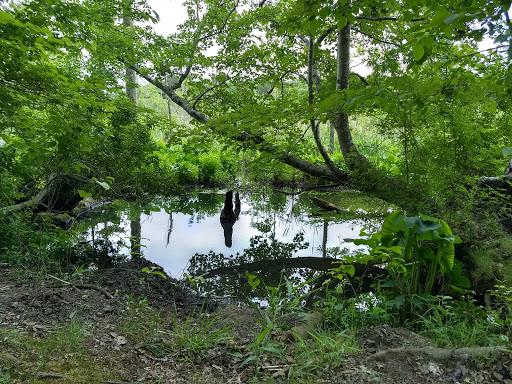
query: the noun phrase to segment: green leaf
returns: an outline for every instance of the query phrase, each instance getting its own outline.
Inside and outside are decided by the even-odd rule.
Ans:
[[[111,189],[110,185],[106,182],[102,182],[102,181],[95,180],[95,182],[106,190],[110,190]]]
[[[431,22],[432,26],[437,26],[443,23],[446,18],[447,13],[445,9],[442,7],[440,7],[435,13],[433,17]]]
[[[346,265],[342,268],[345,272],[345,273],[352,277],[354,276],[355,272],[355,267],[352,265]]]
[[[347,24],[347,20],[348,21],[346,17],[341,17],[337,22],[337,28],[340,29],[344,28]]]
[[[269,326],[267,326],[259,335],[256,341],[255,342],[256,344],[260,344],[263,340],[269,331],[270,331],[271,327]]]
[[[444,20],[445,25],[446,24],[449,25],[451,24],[458,19],[461,15],[462,14],[453,14],[449,16]]]
[[[423,45],[418,43],[413,48],[413,55],[417,62],[418,61],[424,56],[424,49]]]
[[[92,193],[89,193],[82,190],[78,190],[79,195],[83,198],[87,198],[92,196]]]
[[[419,234],[423,234],[427,232],[436,230],[442,226],[436,219],[431,218],[425,219],[427,216],[424,218],[418,216],[414,217],[409,217],[404,219],[409,229],[416,227],[417,228],[416,232]]]
[[[430,48],[433,46],[434,41],[432,37],[430,36],[425,36],[422,40],[422,44],[427,47]]]
[[[507,158],[511,156],[512,156],[512,147],[507,147],[503,148],[501,152],[503,156],[503,157],[507,157]]]
[[[254,361],[258,359],[258,357],[253,355],[251,356],[250,356],[243,361],[240,365],[240,367],[241,367],[246,364],[252,361]]]

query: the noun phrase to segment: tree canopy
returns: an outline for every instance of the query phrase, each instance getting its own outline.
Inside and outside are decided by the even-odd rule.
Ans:
[[[165,37],[153,32],[153,23],[166,22],[165,15],[157,15],[146,1],[116,0],[63,1],[30,1],[1,10],[2,92],[2,155],[21,167],[40,163],[39,176],[55,171],[105,178],[114,176],[90,160],[92,147],[111,139],[113,147],[103,149],[105,156],[119,143],[129,144],[128,137],[146,130],[144,141],[150,146],[149,131],[170,122],[158,122],[145,113],[127,114],[121,87],[127,67],[160,90],[161,94],[190,116],[197,136],[190,136],[190,122],[173,122],[185,128],[168,145],[167,153],[192,147],[198,137],[214,139],[236,151],[251,151],[267,161],[284,163],[306,174],[336,182],[347,183],[394,201],[422,190],[434,195],[480,176],[500,174],[506,162],[494,153],[510,145],[509,100],[511,74],[509,2],[475,1],[346,1],[184,1],[189,17],[174,34]],[[366,129],[389,140],[393,147],[375,149],[361,141],[370,134],[355,132],[357,119],[370,119]],[[150,154],[157,163],[162,160],[162,150],[130,147],[129,152]],[[324,138],[329,129],[336,134],[339,152]],[[384,163],[371,154],[382,150],[395,153]],[[115,125],[135,129],[119,141]],[[356,62],[363,63],[371,74],[364,76],[357,72]],[[4,167],[5,174],[15,174]]]

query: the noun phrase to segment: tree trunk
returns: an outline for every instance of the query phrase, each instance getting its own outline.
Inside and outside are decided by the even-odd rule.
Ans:
[[[335,134],[335,128],[334,123],[332,120],[329,125],[329,153],[330,155],[334,154],[335,148],[334,142]]]
[[[338,137],[339,146],[349,171],[355,168],[370,167],[370,163],[368,159],[360,153],[353,141],[349,123],[349,115],[340,109],[334,118],[333,125]],[[350,25],[348,24],[338,32],[337,67],[337,72],[336,89],[340,91],[349,90],[350,62]]]
[[[126,65],[126,93],[129,99],[137,106],[138,98],[137,86],[138,82],[137,75],[136,71]],[[126,28],[130,28],[133,27],[133,20],[129,16],[125,14],[123,18],[123,23]],[[131,0],[124,0],[127,7],[131,6]]]
[[[316,145],[327,167],[337,179],[342,179],[345,177],[345,173],[334,164],[326,150],[321,142],[321,139],[319,133],[319,127],[314,118],[310,118],[310,124],[314,139]],[[314,102],[313,80],[315,67],[314,62],[314,41],[312,36],[310,34],[308,44],[308,104],[311,106]]]

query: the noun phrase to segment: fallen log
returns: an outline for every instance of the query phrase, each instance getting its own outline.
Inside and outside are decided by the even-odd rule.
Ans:
[[[331,211],[345,212],[349,212],[349,210],[338,206],[332,203],[322,199],[313,196],[309,196],[309,198],[313,203],[314,204],[323,209]]]
[[[478,180],[477,184],[480,188],[486,186],[494,189],[498,189],[505,190],[505,193],[512,194],[512,158],[510,158],[508,163],[504,171],[504,175],[500,177],[489,177],[483,176]]]

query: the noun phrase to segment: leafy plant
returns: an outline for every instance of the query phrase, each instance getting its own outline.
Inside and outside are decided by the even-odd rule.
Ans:
[[[325,371],[330,372],[340,366],[345,358],[347,353],[355,352],[359,350],[356,340],[350,332],[346,330],[319,329],[308,332],[311,339],[306,342],[297,344],[296,360],[297,364],[293,372],[295,376],[304,377],[313,377],[317,375],[316,371]]]
[[[249,300],[248,303],[259,314],[258,322],[262,329],[257,335],[255,340],[248,347],[248,356],[246,356],[241,365],[245,365],[249,363],[260,363],[264,357],[268,358],[271,357],[279,359],[283,359],[286,354],[286,349],[282,342],[277,341],[272,338],[274,332],[291,329],[285,324],[285,320],[293,314],[305,315],[301,303],[305,296],[299,293],[301,287],[304,283],[294,287],[288,279],[287,279],[277,287],[264,286],[267,293],[266,303],[269,308],[262,309],[256,302]],[[248,282],[252,289],[256,289],[261,283],[256,276],[246,272]],[[238,357],[244,357],[240,353]]]
[[[161,328],[160,314],[155,310],[149,306],[146,299],[137,299],[130,294],[127,300],[120,326],[121,330],[125,333],[132,339],[137,342],[142,342],[146,348],[161,358],[170,348],[163,342],[159,336],[159,331]]]
[[[502,345],[509,342],[508,336],[505,332],[507,328],[503,320],[508,318],[508,326],[510,326],[510,320],[507,316],[503,318],[500,314],[493,310],[489,310],[477,305],[472,299],[454,300],[448,296],[441,296],[435,301],[430,301],[425,312],[419,316],[414,325],[417,330],[422,334],[431,338],[436,345],[443,347],[457,348],[462,347],[472,347],[486,345]]]
[[[431,294],[438,274],[449,276],[451,285],[462,287],[469,287],[469,280],[461,275],[460,263],[455,261],[455,244],[462,242],[458,236],[453,235],[448,225],[443,220],[420,214],[415,217],[406,217],[402,211],[398,210],[390,214],[384,221],[380,232],[372,234],[366,239],[356,239],[351,241],[358,245],[368,245],[374,262],[386,264],[389,271],[390,280],[379,287],[391,287],[395,289],[397,294],[402,296],[413,295],[422,295],[427,296]],[[368,235],[362,231],[362,235]]]

